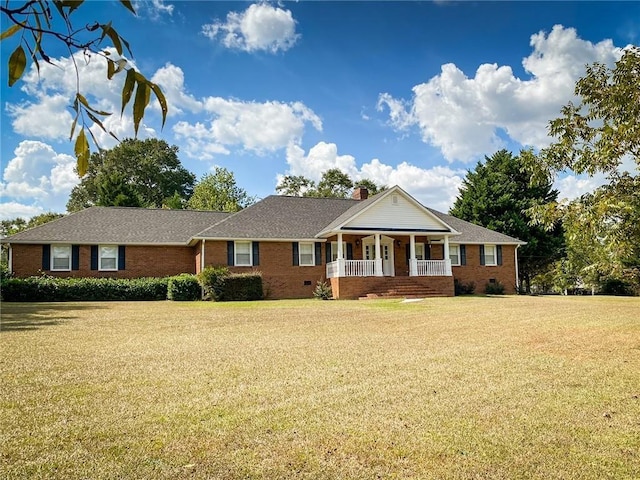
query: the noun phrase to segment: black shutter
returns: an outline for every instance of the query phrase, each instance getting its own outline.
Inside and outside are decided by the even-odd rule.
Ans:
[[[498,265],[502,265],[503,262],[502,257],[502,245],[497,245],[496,247],[497,263]]]
[[[424,252],[425,260],[430,260],[431,258],[431,245],[426,243],[424,245]]]
[[[50,270],[50,266],[51,246],[48,244],[42,246],[42,269],[43,271]]]
[[[321,242],[315,242],[315,265],[317,266],[322,265],[322,257]]]
[[[484,245],[480,245],[479,247],[480,255],[480,263],[481,265],[485,265],[485,252]]]
[[[118,270],[125,270],[126,266],[125,253],[125,247],[126,246],[122,245],[118,247]]]
[[[332,260],[332,252],[331,247],[332,249],[331,242],[327,242],[326,244],[325,242],[325,263],[327,264],[331,262]]]
[[[294,267],[299,265],[299,246],[298,242],[292,242],[292,259]]]
[[[460,256],[460,261],[461,265],[466,265],[466,247],[465,245],[461,245],[459,246]]]
[[[406,256],[406,262],[407,266],[410,266],[410,244],[406,244],[405,249],[406,247],[406,253],[405,258]]]
[[[259,258],[259,242],[255,241],[253,242],[252,243],[252,254],[253,266],[259,266],[260,259]]]
[[[96,245],[92,245],[91,248],[91,267],[90,265],[91,270],[98,270],[98,246]]]
[[[232,241],[228,241],[227,244],[227,265],[230,266],[234,266],[234,242]]]
[[[77,245],[72,245],[72,270],[79,270],[79,246]]]
[[[353,244],[351,243],[347,243],[346,246],[346,259],[349,260],[353,260]]]

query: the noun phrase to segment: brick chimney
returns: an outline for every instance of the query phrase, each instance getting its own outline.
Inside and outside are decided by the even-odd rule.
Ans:
[[[361,186],[357,186],[354,190],[352,197],[353,199],[358,200],[366,200],[368,197],[368,189],[365,187]]]

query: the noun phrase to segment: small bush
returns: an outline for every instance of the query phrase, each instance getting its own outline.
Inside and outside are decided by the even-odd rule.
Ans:
[[[167,298],[174,301],[192,301],[199,300],[203,292],[197,277],[192,274],[183,274],[171,277],[168,279]]]
[[[455,295],[469,295],[474,293],[475,289],[475,282],[470,282],[466,284],[458,281],[459,280],[454,280]]]
[[[223,278],[221,284],[220,293],[216,300],[221,301],[242,301],[261,300],[263,297],[262,274],[259,272],[252,272],[254,273],[232,274]]]
[[[485,293],[491,295],[500,295],[504,294],[504,285],[497,281],[495,282],[490,282],[486,284],[485,289]]]
[[[631,284],[623,280],[616,278],[608,278],[600,284],[600,293],[606,295],[629,296],[633,296],[634,294],[633,288]]]
[[[324,300],[328,300],[333,297],[332,292],[331,285],[324,281],[318,281],[313,293],[314,298]]]
[[[13,276],[9,269],[9,268],[8,264],[4,262],[0,262],[0,281]]]
[[[65,301],[138,301],[165,300],[167,296],[168,278],[148,278],[126,279],[100,278],[59,278],[44,275],[25,278],[11,278],[3,280],[1,285],[3,301],[26,302],[37,302],[48,301],[52,302]]]
[[[230,275],[229,269],[225,267],[207,267],[197,274],[197,278],[204,291],[204,298],[217,301],[221,295],[224,279]]]

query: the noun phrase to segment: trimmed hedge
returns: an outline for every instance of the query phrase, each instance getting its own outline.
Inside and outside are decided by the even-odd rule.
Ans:
[[[223,278],[218,301],[242,301],[261,300],[263,297],[262,273],[247,273],[245,274],[232,274]]]
[[[183,274],[172,277],[170,277],[168,282],[167,297],[169,300],[178,301],[193,301],[201,299],[202,293],[201,287],[196,276],[192,274]]]
[[[238,301],[259,300],[263,298],[263,293],[262,274],[258,272],[244,273],[240,274],[232,273],[225,267],[207,267],[198,274],[198,279],[204,290],[205,298],[216,301]]]
[[[1,287],[1,293],[3,301],[14,302],[47,302],[70,301],[135,301],[166,300],[169,278],[148,278],[126,279],[100,278],[58,278],[47,276],[35,276],[26,278],[10,278],[2,280]]]

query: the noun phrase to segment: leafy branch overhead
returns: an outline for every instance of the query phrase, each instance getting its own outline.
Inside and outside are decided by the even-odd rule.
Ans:
[[[81,81],[75,54],[81,52],[87,63],[94,55],[106,60],[106,77],[109,81],[119,74],[126,73],[121,95],[121,116],[129,104],[133,101],[132,109],[134,129],[136,136],[152,94],[156,97],[162,113],[162,127],[166,120],[168,106],[164,95],[159,86],[150,81],[131,64],[124,55],[133,56],[129,43],[120,35],[110,22],[104,23],[95,22],[76,29],[72,22],[72,14],[85,2],[81,0],[30,0],[17,5],[7,2],[0,6],[4,24],[12,24],[0,35],[0,41],[18,38],[17,45],[9,57],[7,67],[9,87],[22,78],[29,64],[33,64],[39,74],[41,62],[53,65],[53,61],[46,51],[52,42],[58,42],[64,45],[69,52],[75,68],[76,94],[71,107],[75,114],[70,131],[70,141],[75,137],[74,149],[77,160],[77,172],[82,177],[87,171],[91,152],[88,135],[96,148],[101,149],[90,127],[95,125],[119,141],[113,132],[107,130],[103,122],[112,113],[93,108],[81,91]],[[119,0],[121,5],[135,15],[135,10],[130,0]]]

